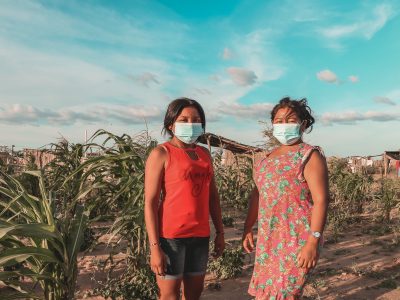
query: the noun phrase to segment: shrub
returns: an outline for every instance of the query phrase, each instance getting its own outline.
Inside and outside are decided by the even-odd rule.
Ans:
[[[224,279],[233,278],[238,276],[242,273],[244,262],[244,255],[241,245],[235,248],[225,249],[222,255],[218,258],[214,259],[210,261],[208,267],[208,271],[212,272],[216,277],[220,279]]]
[[[128,267],[123,274],[114,278],[110,278],[99,288],[94,289],[93,294],[96,295],[100,295],[107,299],[110,298],[114,300],[118,299],[120,300],[124,299],[131,300],[144,300],[142,299],[150,300],[157,299],[158,292],[154,273],[151,270],[148,265],[144,265],[142,269]]]
[[[392,210],[400,204],[400,189],[394,180],[390,179],[382,179],[380,188],[374,196],[374,199],[379,207],[384,221],[388,223],[391,221],[390,214]]]
[[[251,159],[244,156],[234,156],[234,162],[228,165],[223,163],[222,158],[222,151],[214,153],[214,167],[216,184],[218,189],[222,204],[226,206],[242,210],[247,208],[249,196],[254,186],[252,175],[253,172]]]
[[[355,216],[355,214],[359,214],[363,212],[365,202],[371,197],[372,181],[373,183],[372,176],[360,173],[353,173],[349,170],[346,159],[333,159],[328,163],[329,173],[330,202],[328,212],[328,224],[332,230],[334,240],[337,240],[340,234],[347,226]]]
[[[233,227],[234,225],[234,218],[230,215],[223,215],[222,218],[223,225],[227,227]]]

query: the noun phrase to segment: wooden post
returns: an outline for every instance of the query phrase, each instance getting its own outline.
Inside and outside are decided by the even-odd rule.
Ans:
[[[384,172],[384,176],[387,177],[388,170],[389,164],[389,160],[386,154],[386,151],[383,156]]]
[[[207,143],[209,151],[211,154],[211,149],[210,136],[208,136],[207,139]]]

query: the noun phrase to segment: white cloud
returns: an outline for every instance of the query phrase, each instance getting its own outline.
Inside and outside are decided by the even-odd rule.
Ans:
[[[330,83],[338,83],[339,80],[338,79],[336,75],[336,74],[331,71],[327,69],[325,70],[323,70],[317,73],[316,75],[319,80],[324,81]]]
[[[213,81],[218,82],[221,80],[220,76],[219,76],[215,74],[212,75],[211,76],[210,74],[209,79]]]
[[[234,116],[242,118],[248,118],[252,119],[256,118],[263,119],[269,119],[269,115],[275,104],[267,103],[257,103],[248,105],[244,105],[237,103],[223,103],[219,105],[218,111],[220,114]]]
[[[151,83],[160,85],[160,82],[155,74],[149,72],[145,72],[138,76],[133,76],[132,79],[138,82],[142,85],[146,87],[149,87]]]
[[[115,121],[125,124],[143,124],[147,121],[153,121],[162,119],[162,111],[156,107],[130,106],[121,106],[111,105],[107,106],[101,105],[86,108],[65,108],[57,110],[46,109],[42,109],[29,105],[15,104],[0,107],[0,123],[23,125],[21,124],[40,125],[44,124],[61,125],[72,125],[78,122],[91,124],[96,123],[101,123]]]
[[[155,104],[159,103],[166,93],[166,88],[172,85],[180,87],[183,66],[171,59],[171,56],[179,55],[181,40],[190,41],[185,24],[168,19],[168,11],[155,20],[150,13],[139,14],[145,4],[136,6],[134,11],[123,15],[100,5],[73,2],[58,2],[53,5],[43,5],[38,1],[0,1],[0,28],[5,29],[0,31],[0,102],[4,104],[18,103],[55,109],[68,105],[107,103],[139,104],[145,102]],[[149,18],[153,20],[151,27],[147,26]],[[66,5],[69,9],[62,9]]]
[[[387,93],[386,96],[390,99],[394,100],[395,101],[400,101],[400,89],[396,89],[398,90],[393,90]]]
[[[203,88],[195,88],[194,90],[197,94],[202,95],[210,95],[213,93],[207,89]]]
[[[400,112],[388,112],[370,111],[363,113],[352,111],[346,111],[348,112],[332,113],[327,113],[323,114],[320,118],[323,124],[328,125],[333,123],[344,124],[353,124],[357,122],[364,121],[375,121],[379,122],[396,121],[400,121]]]
[[[358,26],[357,24],[350,24],[352,25],[347,25],[335,26],[321,30],[321,32],[325,37],[330,38],[339,38],[351,35],[352,34],[357,30]]]
[[[323,28],[318,31],[326,38],[331,39],[339,39],[348,37],[359,36],[364,38],[368,40],[372,38],[376,33],[384,27],[387,22],[394,14],[394,9],[389,5],[385,4],[381,4],[376,6],[373,10],[372,15],[358,17],[359,20],[353,23],[342,25],[337,25]]]
[[[384,104],[395,106],[397,104],[394,101],[387,97],[382,96],[378,96],[374,98],[374,102]]]
[[[88,3],[76,1],[69,1],[68,4],[61,2],[51,5],[46,5],[37,0],[29,0],[25,1],[0,1],[0,24],[6,28],[2,33],[17,39],[29,40],[33,39],[36,44],[41,44],[49,42],[53,45],[57,42],[63,42],[68,46],[71,40],[102,43],[102,45],[136,46],[135,48],[157,49],[156,45],[163,45],[161,51],[166,51],[167,48],[176,47],[176,42],[183,38],[188,26],[181,23],[169,20],[167,11],[163,10],[163,15],[155,18],[150,14],[143,12],[143,5],[134,5],[135,9],[126,14],[122,15],[116,11],[100,5],[93,5]],[[153,22],[151,27],[147,26],[149,21]]]
[[[279,79],[284,73],[287,65],[287,63],[283,58],[282,53],[276,46],[278,38],[285,33],[283,28],[276,29],[272,29],[267,24],[267,29],[265,24],[260,24],[259,27],[264,28],[251,31],[248,35],[236,37],[235,41],[230,43],[235,45],[235,52],[240,59],[236,59],[243,68],[253,71],[257,76],[257,82],[262,83],[268,81]]]
[[[236,85],[243,86],[253,85],[256,82],[257,78],[256,74],[252,70],[248,70],[243,68],[235,67],[231,67],[226,70],[227,72],[230,76],[232,80]]]
[[[355,83],[359,82],[359,77],[354,75],[350,75],[352,76],[349,76],[349,80],[350,82]]]
[[[233,55],[232,51],[228,48],[224,48],[224,50],[222,56],[223,59],[226,60],[232,59]]]

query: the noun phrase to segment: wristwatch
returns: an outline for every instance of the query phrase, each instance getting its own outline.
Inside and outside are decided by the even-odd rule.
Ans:
[[[312,236],[314,236],[316,238],[320,238],[321,237],[321,233],[316,231],[315,232],[311,232]]]

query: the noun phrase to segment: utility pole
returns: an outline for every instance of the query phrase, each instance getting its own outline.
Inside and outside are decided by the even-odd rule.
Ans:
[[[15,145],[12,145],[11,148],[11,163],[14,164],[14,149]]]
[[[86,145],[87,145],[88,136],[88,132],[89,131],[85,130],[85,140],[84,145],[85,143],[84,150],[84,158],[87,158],[87,150],[88,150]]]

